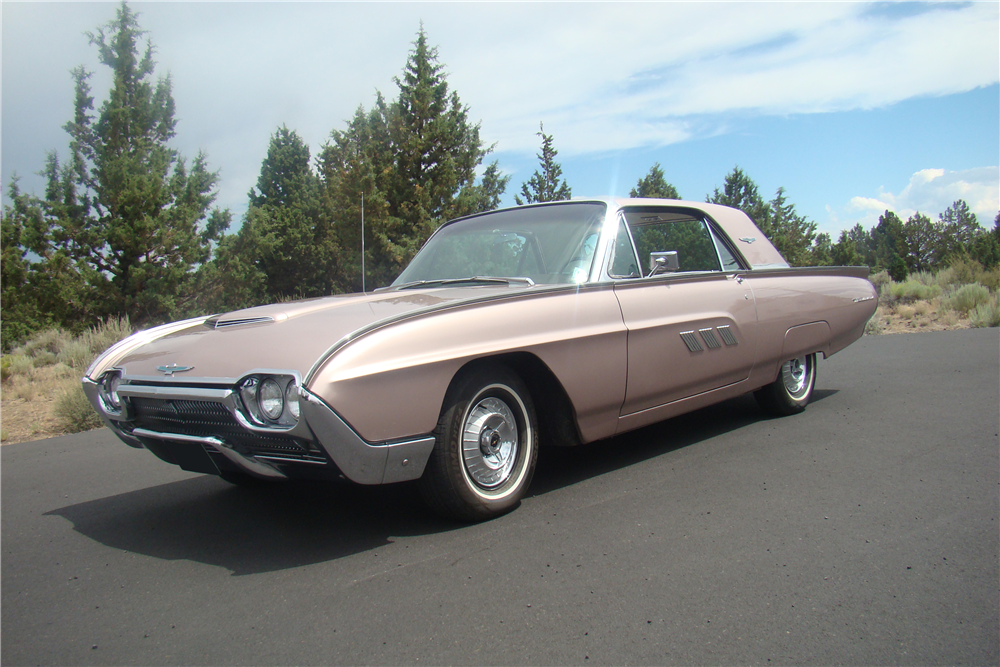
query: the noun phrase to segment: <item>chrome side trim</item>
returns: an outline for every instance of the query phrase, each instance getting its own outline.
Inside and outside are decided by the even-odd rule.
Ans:
[[[302,388],[300,407],[304,421],[308,423],[316,441],[326,452],[348,479],[358,483],[371,485],[411,480],[421,477],[427,461],[434,446],[435,438],[430,436],[403,442],[384,445],[372,445],[366,442],[321,399]]]
[[[324,352],[311,367],[304,377],[303,385],[309,385],[320,370],[336,353],[351,343],[369,334],[386,327],[408,320],[415,319],[450,310],[466,308],[496,301],[533,298],[561,292],[578,292],[594,290],[614,289],[614,283],[586,283],[578,285],[568,284],[528,287],[508,293],[494,294],[487,296],[479,296],[407,312],[380,320],[360,328],[344,336]]]
[[[792,277],[815,276],[834,276],[853,277],[867,279],[870,274],[869,266],[854,266],[848,267],[844,266],[822,267],[791,267],[776,265],[756,265],[751,271],[741,273],[745,277],[749,278],[766,277]]]
[[[253,457],[247,457],[234,450],[231,446],[217,438],[158,432],[139,428],[135,428],[131,434],[140,439],[144,438],[168,441],[195,443],[210,447],[223,456],[245,473],[264,479],[288,479],[285,475],[275,468]]]

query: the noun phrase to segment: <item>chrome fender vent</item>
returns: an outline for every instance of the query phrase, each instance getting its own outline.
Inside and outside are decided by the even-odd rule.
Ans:
[[[226,319],[210,319],[205,322],[210,327],[217,329],[258,324],[270,324],[280,319],[272,316],[263,316],[261,317]]]

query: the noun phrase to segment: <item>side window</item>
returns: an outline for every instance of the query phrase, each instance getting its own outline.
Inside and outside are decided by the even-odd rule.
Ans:
[[[620,220],[614,248],[614,255],[609,272],[612,277],[621,278],[635,278],[641,276],[633,247],[625,222]]]
[[[721,271],[719,256],[707,225],[703,220],[689,219],[666,221],[657,219],[651,222],[641,221],[632,224],[632,233],[644,272],[648,274],[650,270],[650,254],[656,252],[676,252],[680,272],[707,271]]]
[[[718,233],[714,230],[710,230],[721,260],[724,271],[737,271],[742,268],[739,263],[726,244],[719,238]]]

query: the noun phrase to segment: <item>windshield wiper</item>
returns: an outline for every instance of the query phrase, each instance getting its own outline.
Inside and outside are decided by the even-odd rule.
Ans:
[[[405,283],[391,288],[398,290],[440,286],[465,285],[499,284],[508,285],[515,282],[525,284],[530,287],[536,285],[532,279],[525,277],[502,277],[475,276],[466,278],[439,279],[433,280],[421,280]]]

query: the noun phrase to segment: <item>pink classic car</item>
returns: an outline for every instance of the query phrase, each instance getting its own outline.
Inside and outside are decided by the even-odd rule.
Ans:
[[[466,520],[490,518],[515,508],[530,484],[540,446],[585,443],[606,438],[752,391],[767,412],[788,415],[805,409],[816,381],[816,355],[830,356],[859,338],[878,303],[865,267],[791,268],[744,212],[712,204],[654,199],[599,199],[514,207],[455,220],[441,226],[391,286],[371,292],[277,304],[179,322],[140,332],[110,348],[93,363],[83,380],[85,391],[107,426],[128,445],[147,449],[164,461],[240,484],[303,478],[348,479],[365,485],[417,480],[426,502],[439,513]],[[546,449],[546,456],[563,456],[566,450]]]

